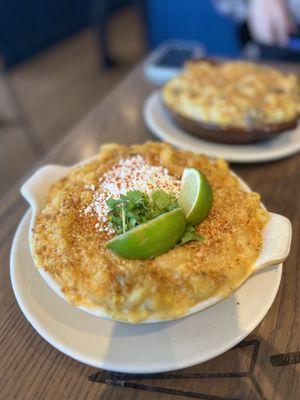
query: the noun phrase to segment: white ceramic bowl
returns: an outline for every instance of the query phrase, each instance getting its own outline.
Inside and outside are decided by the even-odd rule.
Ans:
[[[292,230],[290,221],[285,217],[277,214],[271,213],[271,218],[263,232],[263,248],[259,257],[256,261],[249,275],[258,271],[265,267],[283,262],[288,256],[290,249]],[[36,218],[42,210],[45,203],[45,199],[51,185],[55,182],[69,173],[71,169],[84,163],[80,163],[71,167],[67,167],[55,165],[47,165],[41,168],[32,175],[23,185],[21,189],[21,193],[31,206],[31,221],[29,233],[29,242],[31,247],[32,228],[35,224]],[[190,315],[203,310],[215,304],[225,297],[215,296],[199,303],[193,307],[182,317]],[[38,270],[45,281],[56,294],[65,300],[68,301],[62,292],[59,286],[51,276],[40,267]],[[102,318],[113,320],[109,316],[100,309],[90,309],[83,307],[78,307],[83,311]],[[140,323],[154,323],[171,320],[169,319],[159,320],[150,318]],[[251,190],[242,179],[235,175],[238,179],[242,187],[246,192]],[[89,159],[84,162],[85,164],[93,159]],[[32,255],[32,248],[30,248],[31,253]]]

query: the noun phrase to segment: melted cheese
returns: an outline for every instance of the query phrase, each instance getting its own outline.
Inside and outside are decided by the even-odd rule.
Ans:
[[[300,98],[299,83],[297,77],[292,74],[284,74],[272,68],[242,61],[221,63],[214,65],[204,61],[187,63],[182,73],[166,83],[163,89],[163,97],[166,105],[174,111],[184,116],[206,123],[223,126],[245,128],[255,126],[288,122],[298,117],[300,110]]]

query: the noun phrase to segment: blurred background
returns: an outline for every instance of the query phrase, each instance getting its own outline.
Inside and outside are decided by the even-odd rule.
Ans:
[[[0,19],[0,196],[4,195],[14,183],[22,177],[34,163],[49,151],[51,147],[75,126],[127,72],[150,51],[163,42],[172,39],[191,40],[199,42],[203,47],[207,55],[236,58],[243,57],[257,59],[278,59],[290,61],[299,61],[298,23],[300,19],[300,9],[299,0],[90,0],[2,0]]]

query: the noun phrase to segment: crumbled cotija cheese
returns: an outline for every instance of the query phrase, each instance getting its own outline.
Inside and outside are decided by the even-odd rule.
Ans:
[[[138,155],[131,158],[121,160],[102,176],[99,181],[99,186],[96,188],[91,186],[88,188],[94,192],[92,202],[85,208],[84,213],[87,214],[92,213],[97,217],[98,221],[95,227],[101,231],[104,231],[113,234],[114,230],[109,228],[107,216],[109,209],[105,202],[110,198],[118,199],[121,194],[125,194],[129,191],[134,190],[139,190],[143,192],[149,193],[156,190],[161,189],[178,197],[181,182],[170,175],[168,169],[163,167],[150,165],[142,156]]]

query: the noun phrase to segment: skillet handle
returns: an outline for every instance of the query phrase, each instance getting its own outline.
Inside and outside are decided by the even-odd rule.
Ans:
[[[21,193],[28,202],[33,209],[39,207],[45,200],[45,195],[48,191],[50,186],[56,181],[65,176],[70,168],[56,165],[46,165],[38,170],[22,185],[21,189]]]
[[[285,217],[277,214],[271,213],[271,217],[268,223],[263,232],[264,246],[262,251],[259,257],[254,265],[254,270],[256,271],[271,265],[282,263],[287,257],[289,253],[291,244],[292,231],[292,227],[290,221]]]

